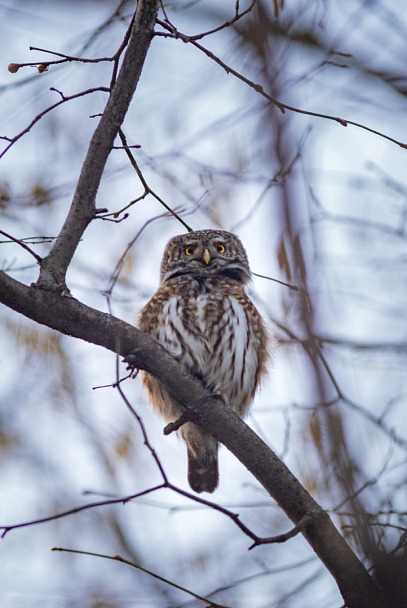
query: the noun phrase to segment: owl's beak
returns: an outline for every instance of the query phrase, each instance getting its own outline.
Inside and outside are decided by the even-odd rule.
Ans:
[[[208,265],[211,259],[210,253],[208,249],[206,247],[203,252],[203,257],[202,255],[203,261],[204,261],[206,265]]]

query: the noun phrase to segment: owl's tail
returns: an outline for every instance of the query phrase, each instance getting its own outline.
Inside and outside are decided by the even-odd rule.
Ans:
[[[212,437],[205,434],[194,425],[194,433],[189,432],[187,437],[184,436],[187,445],[188,461],[188,481],[191,488],[198,493],[205,492],[212,493],[218,485],[219,480],[218,461],[218,451],[219,443]],[[191,427],[187,430],[192,431]]]
[[[197,457],[188,449],[188,481],[191,488],[198,493],[205,492],[212,493],[218,485],[219,480],[218,461],[218,457],[217,452],[213,453],[208,452],[205,458],[201,457]]]

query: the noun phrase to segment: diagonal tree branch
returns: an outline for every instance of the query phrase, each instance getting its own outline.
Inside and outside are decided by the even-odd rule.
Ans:
[[[74,298],[62,296],[55,291],[40,289],[36,286],[28,287],[0,271],[0,302],[33,320],[68,335],[96,344],[127,358],[135,367],[143,369],[157,377],[182,407],[193,412],[194,418],[202,427],[227,447],[258,480],[284,511],[296,526],[300,525],[304,536],[335,579],[349,608],[389,608],[380,588],[370,576],[363,565],[334,526],[326,511],[319,506],[284,464],[274,453],[237,415],[233,410],[208,392],[199,381],[189,376],[186,370],[166,351],[152,339],[124,321],[86,306]]]
[[[97,214],[95,202],[97,192],[108,157],[128,109],[139,80],[144,62],[151,42],[159,0],[139,0],[130,36],[122,65],[99,123],[93,134],[72,201],[70,210],[60,233],[48,256],[43,260],[37,285],[42,288],[62,291],[66,290],[65,278],[68,267],[85,230]]]

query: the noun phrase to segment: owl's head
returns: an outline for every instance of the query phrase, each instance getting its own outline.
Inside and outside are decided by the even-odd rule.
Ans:
[[[250,280],[251,276],[247,255],[242,243],[236,235],[222,230],[201,230],[173,237],[168,243],[164,252],[161,265],[161,284],[172,278],[183,275],[190,275],[201,278],[220,276],[226,277],[244,284]]]

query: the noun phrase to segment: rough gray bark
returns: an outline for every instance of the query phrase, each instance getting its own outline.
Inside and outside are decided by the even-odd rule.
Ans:
[[[56,243],[42,263],[40,277],[35,285],[28,287],[0,272],[0,302],[31,319],[67,335],[99,345],[122,356],[132,355],[132,364],[156,376],[183,407],[192,412],[195,420],[227,447],[259,481],[295,524],[299,526],[304,536],[335,579],[349,608],[389,608],[378,586],[336,529],[326,512],[318,505],[274,453],[232,410],[206,391],[198,381],[189,376],[169,354],[149,337],[121,320],[88,307],[66,294],[65,278],[66,272],[81,238],[89,224],[96,217],[95,199],[107,158],[127,111],[138,82],[151,39],[159,0],[139,0],[131,33],[121,67],[103,115],[92,137],[69,212]]]

